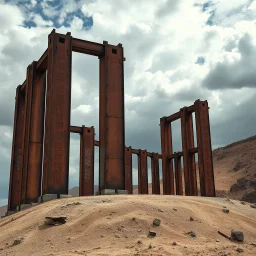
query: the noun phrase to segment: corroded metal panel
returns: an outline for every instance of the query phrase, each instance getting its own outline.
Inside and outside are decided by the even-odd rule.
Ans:
[[[214,175],[212,155],[210,128],[209,116],[208,107],[208,101],[203,101],[197,100],[195,103],[195,113],[196,121],[197,139],[198,157],[198,161],[200,180],[200,186],[201,196],[215,197],[215,188]]]
[[[100,57],[100,135],[99,133],[100,141],[100,190],[107,189],[125,189],[124,147],[125,149],[124,137],[124,92],[123,69],[123,49],[122,45],[114,46],[110,45],[106,42],[104,42],[105,53],[104,56]]]
[[[147,156],[147,151],[145,150],[139,150],[138,159],[138,190],[139,194],[148,194],[148,173]]]
[[[152,194],[160,194],[160,185],[159,168],[159,155],[157,153],[153,153],[153,155],[151,159],[151,163],[152,179]]]
[[[70,131],[70,120],[71,98],[71,67],[72,45],[72,39],[70,33],[64,36],[56,33],[54,29],[48,38],[48,59],[47,82],[46,105],[45,131],[44,150],[43,184],[43,194],[68,194],[68,181],[69,159]]]
[[[25,203],[37,202],[38,198],[41,194],[41,188],[42,166],[43,146],[44,124],[45,102],[46,76],[46,72],[34,72],[33,79],[30,83],[32,83],[33,90],[32,91],[32,98],[30,128],[29,143],[29,147],[27,179],[27,185],[26,192]]]
[[[8,211],[15,211],[17,206],[20,206],[21,193],[22,179],[22,165],[23,153],[24,131],[24,117],[25,99],[25,95],[21,91],[21,85],[19,85],[16,90],[15,106],[14,121],[13,133],[12,152],[11,162],[10,175],[9,189],[8,202]]]
[[[125,190],[127,190],[129,194],[133,194],[132,176],[132,151],[131,147],[125,147]]]
[[[162,163],[163,183],[163,194],[174,194],[174,181],[173,168],[171,162],[168,158],[168,156],[172,154],[172,142],[171,129],[171,125],[170,123],[166,121],[166,117],[164,117],[160,119],[161,142],[162,158]]]
[[[79,195],[82,196],[89,196],[94,194],[94,127],[87,127],[83,126],[82,129],[83,131],[80,137],[80,166],[79,187]]]

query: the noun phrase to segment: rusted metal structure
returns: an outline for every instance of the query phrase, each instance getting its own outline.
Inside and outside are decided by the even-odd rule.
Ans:
[[[114,46],[105,41],[101,44],[73,38],[69,32],[65,35],[56,33],[54,29],[48,37],[48,48],[38,61],[34,61],[27,67],[27,76],[25,82],[17,87],[16,96],[9,192],[8,211],[16,211],[22,205],[37,202],[39,197],[46,194],[68,194],[70,132],[80,133],[80,160],[79,193],[82,196],[94,195],[94,147],[99,146],[99,193],[103,195],[105,190],[110,189],[117,191],[124,190],[131,194],[133,193],[132,175],[132,154],[138,154],[138,171],[139,193],[148,194],[148,170],[147,157],[151,157],[152,183],[152,190],[154,194],[160,194],[159,158],[162,160],[164,194],[183,194],[181,157],[184,157],[185,195],[197,195],[197,188],[194,153],[198,152],[201,196],[215,196],[208,109],[207,102],[196,101],[194,105],[183,109],[178,113],[160,119],[162,154],[150,153],[145,150],[137,150],[125,146],[124,129],[124,63],[123,48],[121,44]],[[100,86],[99,141],[95,141],[94,127],[78,127],[70,125],[72,51],[98,56],[100,64]],[[181,117],[182,139],[183,151],[178,153],[172,153],[171,122]],[[194,110],[196,115],[197,139],[198,148],[194,148],[193,131],[193,124],[191,114]],[[175,173],[172,167],[173,159],[175,163]]]

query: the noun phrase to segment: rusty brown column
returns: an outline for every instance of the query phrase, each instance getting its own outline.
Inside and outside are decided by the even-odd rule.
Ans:
[[[82,133],[80,137],[80,166],[79,187],[79,195],[82,196],[87,196],[94,195],[94,136],[95,134],[94,127],[87,127],[83,126],[82,129]]]
[[[23,151],[24,135],[24,117],[25,99],[25,95],[21,91],[21,85],[19,85],[16,90],[15,107],[14,119],[13,134],[12,149],[12,153],[10,171],[9,193],[8,198],[8,211],[15,211],[20,204],[21,195],[22,177],[22,162],[24,150]]]
[[[100,119],[99,123],[100,127],[99,133],[100,141],[100,168],[99,172],[100,184],[100,191],[106,189],[118,189],[123,190],[125,187],[124,148],[125,150],[124,125],[124,84],[123,63],[124,59],[123,54],[123,48],[120,43],[116,46],[110,45],[105,41],[103,42],[105,49],[104,56],[100,57]]]
[[[147,151],[145,150],[139,150],[138,159],[138,193],[141,194],[148,194],[148,174],[147,157]]]
[[[153,155],[151,159],[151,163],[152,179],[152,194],[160,194],[160,185],[159,168],[159,157],[158,153],[153,153]]]
[[[185,190],[185,194],[190,196],[194,196],[197,195],[197,182],[196,175],[195,158],[194,154],[190,153],[190,149],[194,147],[193,126],[192,114],[188,112],[186,107],[185,107],[180,110],[181,121],[182,139],[182,143],[184,170]]]
[[[210,127],[208,107],[208,101],[203,101],[197,100],[195,103],[195,110],[196,124],[197,136],[198,158],[198,163],[200,179],[200,186],[201,196],[215,197],[215,190],[214,173],[212,155],[211,140]]]
[[[181,156],[178,156],[177,152],[174,156],[175,173],[175,177],[176,191],[176,195],[183,195],[183,191],[182,176],[182,171],[181,160]]]
[[[45,131],[44,150],[43,184],[43,194],[68,194],[68,177],[69,163],[70,127],[71,92],[71,78],[72,38],[69,32],[66,36],[58,34],[53,30],[48,38],[48,59],[47,82],[46,105]]]
[[[45,72],[37,72],[36,69],[37,62],[34,61],[28,68],[27,74],[26,95],[26,111],[25,118],[26,122],[25,137],[24,148],[23,171],[23,178],[22,195],[21,202],[22,204],[26,203],[37,202],[38,198],[41,194],[42,161],[43,149],[44,121],[45,99],[46,77]]]
[[[132,176],[132,151],[131,147],[125,147],[125,190],[127,190],[129,194],[133,194]]]
[[[164,117],[160,119],[161,140],[162,161],[162,165],[163,185],[163,194],[174,194],[174,179],[172,163],[168,158],[169,157],[167,156],[172,154],[172,143],[171,128],[171,124],[168,122],[166,122],[166,117]]]

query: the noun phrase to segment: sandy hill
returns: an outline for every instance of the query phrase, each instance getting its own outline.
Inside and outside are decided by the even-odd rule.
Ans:
[[[57,256],[100,255],[205,255],[238,255],[237,248],[244,249],[243,255],[255,255],[256,226],[255,211],[248,203],[244,205],[237,201],[221,198],[210,198],[156,195],[115,195],[113,196],[76,197],[65,199],[59,199],[38,205],[0,220],[0,255],[26,256],[31,255]],[[237,229],[243,232],[245,239],[243,243],[233,242],[219,235],[218,230],[230,236],[231,229]],[[45,225],[46,216],[67,216],[67,223],[58,226]],[[160,226],[152,226],[154,218],[159,218],[161,222]],[[156,231],[156,237],[148,237],[149,231]],[[196,233],[196,238],[186,234],[192,231]],[[223,213],[223,207],[230,209],[229,213]],[[191,222],[190,217],[194,218]]]

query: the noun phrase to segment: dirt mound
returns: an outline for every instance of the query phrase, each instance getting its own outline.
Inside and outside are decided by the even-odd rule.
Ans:
[[[236,255],[236,248],[244,249],[244,255],[254,255],[255,248],[252,244],[256,238],[256,227],[255,210],[247,204],[243,205],[239,202],[221,198],[211,198],[152,195],[121,195],[119,196],[100,196],[59,199],[42,204],[4,218],[0,220],[1,231],[0,236],[0,255],[49,255],[151,255],[222,255],[229,253]],[[219,235],[218,230],[230,236],[231,229],[242,230],[245,238],[244,243],[235,243]],[[67,217],[65,224],[54,226],[45,224],[45,217],[62,216]],[[156,217],[161,221],[160,226],[153,226],[153,222]],[[148,236],[150,230],[156,232],[156,236]],[[223,213],[223,207],[229,208],[229,213]]]

